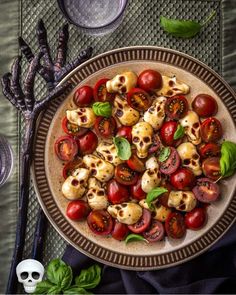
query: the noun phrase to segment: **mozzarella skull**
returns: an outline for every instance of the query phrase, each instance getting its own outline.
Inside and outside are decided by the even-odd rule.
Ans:
[[[169,207],[173,207],[178,210],[180,211],[184,211],[188,212],[192,210],[196,207],[197,201],[192,191],[171,191],[169,195],[168,201],[168,205]]]
[[[73,124],[80,126],[78,127],[91,128],[95,123],[96,117],[92,109],[93,108],[85,107],[83,108],[79,108],[75,110],[67,110],[66,112],[66,116],[69,122]]]
[[[153,129],[151,125],[149,123],[145,122],[140,122],[138,123],[132,127],[132,141],[135,146],[136,146],[137,150],[137,154],[139,158],[143,158],[147,157],[149,148],[152,144]]]
[[[142,176],[141,181],[141,187],[143,191],[147,193],[151,191],[154,188],[158,186],[161,180],[161,175],[159,171],[159,165],[156,158],[153,155],[146,163],[146,167],[147,169]]]
[[[100,156],[105,160],[111,163],[116,166],[122,163],[123,162],[118,156],[116,148],[114,144],[115,143],[105,141],[101,141],[98,146],[96,150],[99,156]]]
[[[165,111],[164,109],[166,100],[168,100],[165,97],[161,96],[154,100],[154,101],[151,106],[144,114],[144,121],[150,124],[153,128],[153,129],[158,130],[162,126],[165,116]]]
[[[187,115],[181,119],[180,118],[180,123],[182,127],[184,127],[185,134],[187,135],[189,141],[195,145],[197,145],[201,143],[200,127],[200,123],[199,118],[196,112],[192,111],[188,111]]]
[[[92,210],[99,210],[106,209],[108,206],[109,205],[107,196],[104,188],[102,188],[100,182],[95,178],[90,178],[88,182],[88,188],[89,188],[86,194],[86,195],[88,202],[89,205]]]
[[[188,94],[190,90],[190,87],[186,84],[182,82],[177,80],[175,76],[171,77],[166,76],[162,76],[162,82],[163,80],[162,88],[156,92],[157,95],[162,96],[170,97],[175,95],[182,94]]]
[[[117,75],[112,79],[108,81],[107,80],[106,87],[108,92],[111,93],[117,92],[120,93],[124,93],[128,92],[137,85],[137,75],[133,72],[129,71],[131,72],[125,72],[119,75]]]

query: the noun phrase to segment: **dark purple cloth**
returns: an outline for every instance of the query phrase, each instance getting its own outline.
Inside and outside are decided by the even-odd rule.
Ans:
[[[96,294],[172,294],[189,294],[193,293],[202,294],[236,294],[236,224],[234,224],[228,232],[213,246],[205,253],[183,264],[165,269],[153,271],[129,271],[103,265],[102,280],[98,287],[92,291]],[[88,267],[95,262],[72,247],[68,246],[62,259],[71,266],[75,275],[79,274],[80,270]]]

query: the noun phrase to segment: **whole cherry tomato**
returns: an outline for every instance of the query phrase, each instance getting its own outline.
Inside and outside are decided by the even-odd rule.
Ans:
[[[138,200],[141,200],[146,198],[146,193],[142,190],[141,183],[141,177],[139,177],[137,182],[133,185],[131,187],[131,189],[130,187],[132,197]]]
[[[138,110],[139,111],[146,111],[149,107],[151,104],[151,99],[148,93],[142,89],[138,88],[133,88],[128,92],[127,97],[127,101],[130,106],[134,109]]]
[[[144,172],[146,170],[144,162],[133,152],[130,158],[126,162],[129,167],[133,170],[139,172]]]
[[[91,131],[89,131],[84,135],[82,136],[77,138],[76,140],[78,145],[80,154],[85,155],[85,154],[89,154],[93,153],[96,149],[98,144],[98,139],[95,133]]]
[[[78,221],[83,219],[87,217],[90,211],[90,207],[89,207],[88,203],[82,200],[76,200],[69,202],[69,203],[66,210],[66,214],[71,220]]]
[[[207,94],[200,94],[196,96],[192,103],[192,109],[201,117],[208,117],[213,116],[217,113],[218,109],[218,106],[216,100],[211,96]]]
[[[106,82],[110,80],[106,78],[99,80],[95,85],[93,93],[94,99],[96,101],[98,101],[103,102],[108,101],[110,102],[114,100],[115,95],[113,93],[109,93],[107,90],[106,86]]]
[[[160,137],[164,145],[173,146],[177,146],[180,142],[182,140],[177,139],[177,140],[174,139],[174,135],[177,129],[179,124],[175,121],[166,121],[162,126],[160,130]]]
[[[116,122],[114,118],[112,117],[108,118],[104,117],[97,117],[95,123],[95,130],[98,136],[102,137],[103,138],[109,138],[115,135],[116,129]]]
[[[116,181],[120,183],[120,184],[127,185],[132,185],[136,183],[138,179],[138,173],[129,168],[130,167],[126,164],[119,164],[115,169],[115,177]]]
[[[93,98],[93,89],[89,86],[86,85],[81,87],[76,90],[73,97],[74,103],[78,106],[84,106],[88,105],[92,102]]]
[[[91,230],[93,232],[98,235],[109,235],[111,232],[113,228],[113,220],[109,213],[105,210],[93,210],[95,211],[91,211],[87,218],[87,222],[89,227]]]
[[[57,139],[54,145],[54,148],[55,152],[59,159],[63,160],[64,161],[72,161],[77,154],[78,152],[78,147],[76,141],[70,136],[62,136]]]
[[[188,228],[193,230],[197,230],[201,228],[202,228],[205,223],[206,219],[207,219],[206,210],[205,208],[195,208],[191,211],[186,213],[185,218],[185,223],[187,227]]]
[[[216,142],[222,138],[223,133],[221,124],[219,120],[213,117],[207,119],[202,122],[200,130],[201,132],[201,136],[204,142]]]
[[[196,182],[195,176],[193,172],[190,169],[186,168],[182,167],[184,168],[180,168],[172,174],[171,173],[170,180],[171,183],[176,189],[181,190],[191,190],[195,184]]]
[[[202,159],[204,159],[210,157],[216,157],[220,156],[221,150],[221,148],[219,144],[213,143],[202,143],[198,149],[200,155]]]
[[[162,78],[161,74],[157,71],[149,69],[147,70],[145,70],[139,74],[138,79],[138,86],[146,91],[152,91],[160,89],[162,86]]]
[[[220,158],[218,157],[211,157],[206,159],[202,162],[202,166],[203,174],[207,177],[211,179],[216,180],[220,178],[221,174],[220,162]]]
[[[172,238],[177,239],[181,238],[185,235],[186,231],[186,227],[183,215],[177,212],[173,212],[169,214],[165,223],[165,227],[167,235]]]
[[[129,232],[128,226],[126,224],[120,223],[120,222],[116,220],[114,226],[114,228],[111,234],[113,238],[120,241],[125,239]]]
[[[129,200],[129,192],[126,186],[124,186],[116,181],[117,180],[113,179],[109,181],[107,189],[107,195],[109,202],[111,202],[113,204],[117,204],[125,202]]]
[[[187,114],[189,107],[187,99],[182,95],[175,95],[177,96],[169,97],[167,100],[165,104],[165,110],[166,114],[169,118],[174,120],[178,120],[182,118]]]
[[[131,143],[132,143],[132,127],[126,126],[122,126],[118,128],[116,136],[124,137],[125,138]]]
[[[70,122],[69,121],[66,116],[65,116],[62,121],[62,125],[63,131],[69,135],[74,136],[81,136],[85,134],[88,130],[87,128],[80,127],[77,125]]]

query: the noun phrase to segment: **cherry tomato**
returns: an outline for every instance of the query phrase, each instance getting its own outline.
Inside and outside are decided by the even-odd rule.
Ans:
[[[176,171],[170,176],[170,181],[171,183],[176,189],[181,190],[191,190],[195,184],[196,182],[195,176],[193,172],[190,169],[186,168],[182,167],[184,168],[180,168]]]
[[[118,128],[116,136],[124,137],[125,138],[131,143],[132,143],[132,127],[126,126],[122,126]]]
[[[115,176],[116,182],[117,180],[120,184],[127,185],[132,185],[136,183],[138,179],[138,173],[129,168],[127,164],[119,164],[115,169]]]
[[[169,214],[165,223],[165,229],[168,236],[172,238],[177,239],[181,238],[185,235],[186,231],[186,227],[183,215],[177,212],[173,212]]]
[[[210,157],[216,157],[220,156],[221,150],[221,148],[219,144],[213,143],[202,143],[198,150],[201,157],[203,159]]]
[[[110,80],[105,78],[98,81],[95,85],[94,89],[93,94],[95,101],[101,101],[99,102],[109,101],[109,102],[114,100],[115,95],[113,93],[109,93],[107,90],[106,86],[106,82]]]
[[[111,232],[113,228],[113,220],[109,213],[105,210],[93,210],[95,211],[91,211],[87,218],[87,222],[89,227],[91,230],[93,232],[98,235],[109,235]]]
[[[149,107],[151,104],[151,100],[149,94],[143,90],[139,88],[134,88],[130,90],[127,95],[127,101],[130,106],[135,109],[139,111],[146,111]]]
[[[211,179],[215,180],[219,179],[221,175],[220,162],[220,158],[218,157],[211,157],[206,159],[202,162],[202,166],[203,174],[207,177]]]
[[[174,135],[177,129],[178,125],[179,124],[175,121],[166,121],[162,126],[160,130],[160,136],[163,144],[169,146],[177,146],[181,141],[180,139],[174,140]]]
[[[163,178],[162,178],[161,182],[160,187],[163,187],[167,189],[169,191],[162,194],[158,197],[158,204],[159,204],[165,207],[169,208],[168,204],[169,194],[171,190],[172,192],[173,188],[169,182]]]
[[[54,145],[54,148],[55,152],[59,159],[63,160],[64,161],[72,161],[77,153],[78,153],[78,147],[76,141],[72,138],[74,137],[66,136],[62,136],[57,139]]]
[[[177,170],[180,165],[180,158],[178,153],[175,148],[171,147],[169,147],[171,151],[169,157],[164,161],[159,163],[160,165],[160,171],[161,173],[169,175],[173,173]]]
[[[90,207],[89,207],[88,203],[82,200],[80,200],[70,201],[67,207],[66,212],[67,217],[71,219],[72,220],[77,221],[82,220],[87,217],[90,211]]]
[[[218,185],[208,178],[199,178],[198,180],[197,178],[197,183],[193,190],[192,190],[196,198],[200,201],[204,203],[210,203],[215,201],[219,198],[220,194],[220,190]]]
[[[87,128],[79,127],[78,125],[68,122],[70,121],[66,118],[68,117],[64,117],[62,121],[62,125],[63,131],[69,135],[74,136],[81,136],[87,132],[88,130]]]
[[[92,102],[93,98],[93,89],[89,86],[86,85],[79,88],[75,91],[73,98],[74,103],[78,106],[86,106],[90,104]]]
[[[208,117],[213,116],[217,113],[218,109],[218,106],[216,100],[211,96],[207,94],[198,94],[194,99],[192,103],[192,109],[201,117]]]
[[[162,144],[158,134],[156,132],[152,137],[152,144],[149,149],[148,152],[150,154],[157,152],[161,148]]]
[[[77,138],[76,140],[78,145],[80,154],[85,155],[85,154],[89,154],[93,153],[96,149],[98,144],[98,139],[95,133],[91,131],[89,131],[84,135],[82,136]]]
[[[154,219],[153,219],[151,224],[147,231],[146,230],[143,234],[144,238],[148,240],[150,242],[156,242],[162,240],[164,236],[164,227],[162,223],[161,222]]]
[[[220,121],[213,117],[211,118],[209,118],[202,122],[200,130],[201,130],[201,136],[204,142],[216,142],[221,139],[223,134],[222,127]]]
[[[63,169],[63,173],[62,171],[63,176],[65,179],[69,176],[73,174],[74,171],[79,168],[82,167],[83,163],[82,164],[82,159],[78,158],[70,162],[66,163]]]
[[[146,91],[152,91],[160,89],[162,86],[162,78],[161,74],[157,71],[149,69],[150,70],[145,70],[139,74],[138,79],[138,86]]]
[[[137,181],[134,185],[130,186],[132,187],[130,188],[132,197],[138,200],[141,200],[146,198],[146,193],[142,190],[141,183],[141,177],[139,177]]]
[[[114,118],[112,117],[108,118],[104,117],[97,117],[95,123],[95,130],[98,136],[102,137],[103,138],[109,138],[115,135],[116,127],[116,122]]]
[[[187,114],[189,107],[188,102],[184,96],[180,95],[175,95],[177,96],[169,97],[167,100],[165,104],[165,111],[167,116],[171,119],[173,119],[178,120],[182,118]]]
[[[201,228],[202,228],[205,223],[207,217],[206,213],[206,209],[202,208],[195,208],[191,211],[186,213],[185,218],[185,223],[187,227],[188,228],[193,230],[197,230]]]
[[[107,189],[107,195],[109,202],[111,202],[113,204],[117,204],[125,202],[129,200],[129,192],[127,188],[118,182],[114,179],[113,179],[109,181]]]
[[[141,217],[136,223],[132,225],[128,225],[129,230],[135,233],[141,233],[145,231],[149,226],[151,222],[152,217],[151,216],[151,212],[149,210],[145,209],[143,209],[143,213]]]
[[[113,238],[120,241],[125,239],[129,232],[129,230],[126,224],[120,223],[120,222],[116,220],[114,227],[114,228],[111,234]]]
[[[145,165],[141,159],[139,159],[137,155],[133,152],[129,160],[127,160],[127,165],[133,170],[139,172],[144,172],[146,170]]]

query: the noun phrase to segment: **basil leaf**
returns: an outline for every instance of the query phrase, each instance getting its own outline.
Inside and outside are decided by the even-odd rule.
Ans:
[[[109,102],[95,102],[92,106],[93,112],[96,114],[94,115],[100,116],[107,117],[107,118],[111,116],[112,112],[112,107]]]
[[[125,242],[127,243],[135,241],[143,241],[149,243],[143,236],[136,234],[130,234],[126,237]]]
[[[162,149],[160,153],[159,158],[158,157],[159,162],[163,162],[167,160],[171,152],[171,151],[169,147],[166,147]]]
[[[96,265],[93,265],[87,269],[82,270],[80,274],[80,275],[75,278],[75,282],[78,287],[86,289],[92,289],[96,287],[100,282],[101,278],[101,268],[99,265],[95,264]]]
[[[61,289],[67,289],[71,284],[73,276],[71,267],[65,264],[62,260],[58,259],[53,259],[49,264],[47,268],[47,277],[50,282],[57,285],[61,287]]]
[[[131,147],[129,141],[123,137],[114,137],[113,140],[115,146],[117,151],[118,157],[122,160],[128,160],[131,156]]]
[[[232,142],[228,141],[226,141],[222,143],[221,148],[221,155],[220,162],[221,176],[224,177],[228,177],[232,175],[235,172],[236,168],[236,144]]]
[[[147,204],[150,209],[153,209],[153,207],[152,203],[157,197],[166,192],[168,192],[168,190],[166,188],[162,187],[157,187],[153,189],[147,194],[146,201]]]
[[[36,294],[47,294],[49,290],[50,289],[55,286],[55,285],[48,281],[49,280],[46,280],[42,281],[38,283],[37,283],[35,292],[33,293]]]
[[[182,125],[178,124],[178,126],[174,134],[174,140],[176,140],[183,137],[184,135],[184,127]]]
[[[64,291],[63,294],[77,294],[75,295],[84,294],[94,294],[89,292],[88,292],[83,288],[81,288],[75,285],[76,286],[73,286],[70,288]]]
[[[57,295],[58,294],[62,294],[62,291],[60,287],[58,286],[54,286],[50,288],[46,294],[53,294]]]

